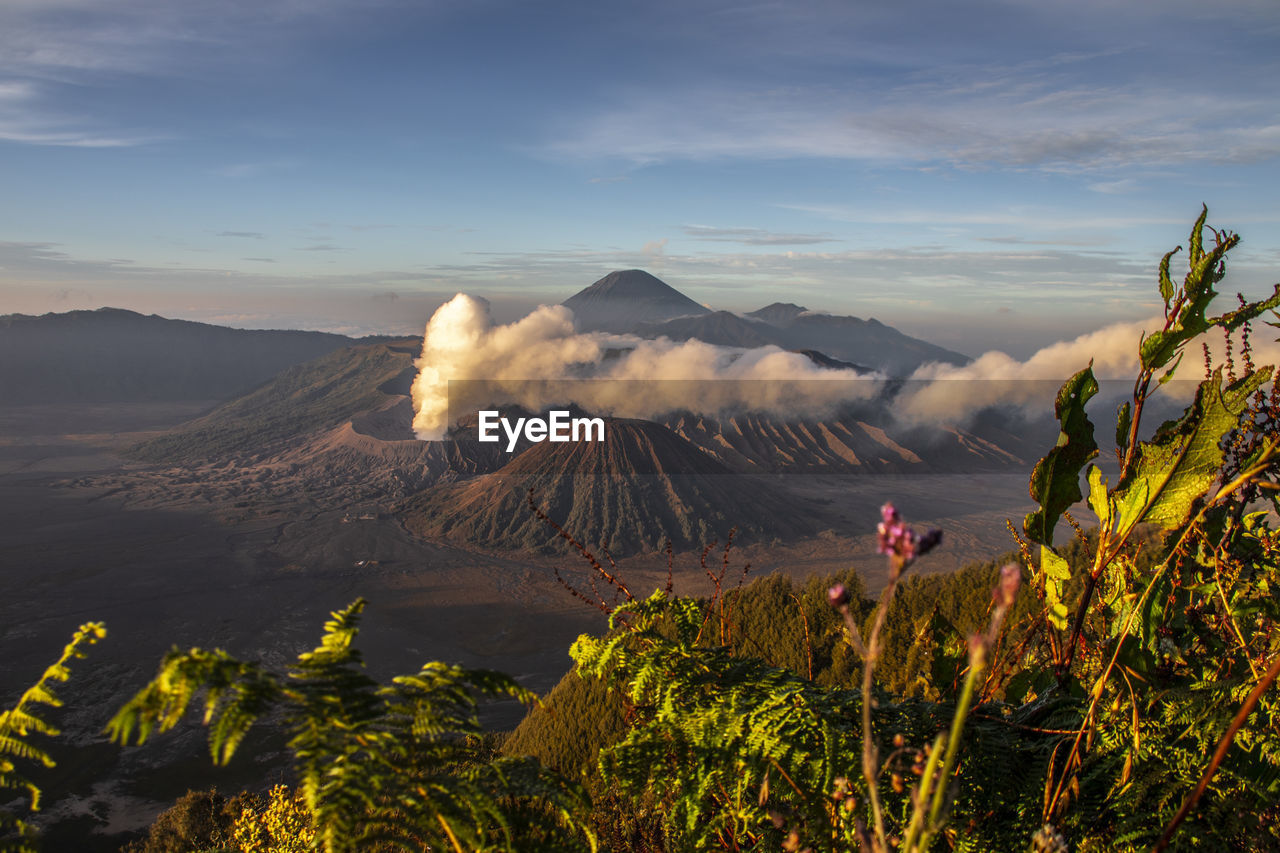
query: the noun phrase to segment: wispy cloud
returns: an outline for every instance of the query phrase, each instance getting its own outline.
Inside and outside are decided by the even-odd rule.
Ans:
[[[216,236],[224,237],[252,239],[260,240],[265,239],[265,235],[261,232],[253,231],[223,231],[216,232]]]
[[[682,281],[696,300],[709,301],[703,291],[731,291],[730,300],[740,303],[758,290],[772,292],[782,288],[818,306],[831,297],[824,282],[839,278],[845,285],[845,296],[862,304],[891,306],[898,311],[915,299],[921,305],[965,304],[968,311],[1026,300],[1028,304],[1050,304],[1065,297],[1081,300],[1111,298],[1147,305],[1153,272],[1152,264],[1103,253],[1048,249],[1017,251],[968,251],[923,248],[894,250],[794,251],[767,253],[734,253],[662,254],[663,274]],[[476,253],[473,263],[427,266],[427,271],[458,282],[463,289],[516,278],[530,288],[564,289],[564,282],[588,282],[613,269],[643,266],[653,261],[651,245],[637,251],[546,251],[522,253]]]
[[[378,13],[402,0],[312,0],[223,0],[216,3],[164,0],[6,0],[0,4],[0,140],[35,145],[87,147],[126,147],[170,140],[179,135],[173,128],[124,127],[126,120],[111,121],[111,97],[85,98],[85,92],[126,92],[144,78],[225,80],[255,72],[313,44],[311,36],[340,28],[343,16]],[[233,177],[239,168],[256,169],[253,164],[227,167]]]
[[[1030,239],[1018,236],[1007,235],[1005,236],[988,236],[974,238],[978,241],[1006,245],[1053,246],[1097,247],[1105,241],[1089,240],[1043,239]]]
[[[577,157],[616,158],[643,165],[675,160],[820,158],[975,169],[1006,168],[1080,172],[1202,163],[1251,163],[1280,155],[1280,128],[1275,121],[1275,92],[1258,81],[1280,75],[1280,62],[1246,53],[1236,57],[1224,41],[1199,63],[1174,65],[1166,58],[1197,29],[1194,8],[1122,13],[1150,43],[1099,34],[1089,49],[1063,49],[1045,56],[1001,63],[965,61],[986,45],[988,56],[1023,53],[1021,39],[1042,49],[1073,43],[1061,25],[1077,14],[1068,3],[1046,2],[992,13],[993,27],[972,33],[976,41],[968,51],[941,26],[919,27],[879,21],[899,51],[892,59],[860,35],[850,37],[844,52],[825,57],[825,73],[793,56],[783,79],[746,72],[732,80],[704,75],[658,94],[643,86],[619,91],[600,109],[582,111],[545,144],[549,152]],[[774,8],[778,33],[765,46],[760,32],[740,49],[771,48],[813,28],[815,20],[791,20]],[[1249,3],[1263,29],[1280,24],[1276,9]],[[823,6],[833,31],[853,27],[838,10]],[[923,3],[943,19],[956,17],[944,4]],[[1243,28],[1227,26],[1231,36],[1242,37]]]
[[[107,6],[98,0],[10,0],[0,5],[0,70],[40,78],[66,80],[87,73],[143,73],[178,67],[188,74],[201,60],[251,57],[262,44],[283,45],[284,37],[310,27],[326,27],[346,12],[367,12],[398,4],[381,0],[367,3],[356,0],[224,0],[218,3],[189,2],[185,0],[116,0]]]
[[[1015,226],[1038,229],[1115,229],[1154,225],[1183,226],[1186,218],[1172,215],[1148,215],[1098,216],[1086,212],[1074,214],[1057,207],[1030,204],[955,210],[938,207],[863,207],[851,205],[784,203],[778,207],[815,214],[840,222],[868,224],[972,226]]]
[[[161,137],[155,135],[115,132],[94,127],[95,122],[91,118],[68,113],[51,106],[46,91],[49,85],[26,81],[0,81],[0,141],[37,145],[88,148],[108,148],[129,147],[159,141]]]
[[[771,232],[764,229],[752,227],[719,227],[703,225],[685,225],[682,229],[686,236],[702,241],[735,243],[745,245],[759,246],[810,245],[837,241],[828,235],[785,233]]]
[[[1134,192],[1138,188],[1139,184],[1135,179],[1129,178],[1115,180],[1095,182],[1088,185],[1088,189],[1094,192],[1105,194],[1122,194]]]
[[[556,250],[522,253],[473,253],[462,263],[424,265],[413,269],[372,269],[326,275],[306,274],[304,289],[298,275],[182,265],[152,265],[76,256],[54,243],[0,242],[0,265],[5,271],[4,292],[23,288],[80,293],[75,307],[98,307],[112,293],[152,294],[139,305],[161,305],[163,300],[226,305],[228,301],[291,294],[310,303],[308,327],[332,327],[336,319],[316,325],[329,293],[354,292],[368,305],[395,305],[394,292],[402,306],[378,322],[397,323],[426,299],[470,290],[531,308],[536,301],[558,302],[611,270],[647,266],[690,297],[719,309],[750,310],[784,297],[815,309],[873,317],[962,352],[992,346],[1011,352],[1042,346],[1047,336],[1093,328],[1099,315],[1118,320],[1148,315],[1154,308],[1154,259],[1133,260],[1114,254],[1045,247],[989,251],[933,249],[743,252],[675,254],[657,241],[637,248]],[[1274,266],[1250,268],[1237,263],[1231,268],[1231,288],[1250,293],[1249,282],[1269,292]],[[1017,311],[1017,322],[1012,324],[1000,309]],[[833,293],[827,282],[841,280],[840,294]]]
[[[1201,163],[1251,163],[1280,155],[1280,130],[1272,122],[1272,105],[1229,93],[1196,99],[1180,91],[1131,86],[1105,91],[1019,91],[1021,84],[1006,79],[976,92],[915,93],[913,99],[868,97],[863,91],[702,91],[674,99],[633,98],[628,106],[586,118],[570,137],[550,143],[551,151],[576,157],[615,157],[643,164],[681,159],[814,157],[893,163],[942,163],[965,168],[1013,167],[1058,171],[1079,171]]]

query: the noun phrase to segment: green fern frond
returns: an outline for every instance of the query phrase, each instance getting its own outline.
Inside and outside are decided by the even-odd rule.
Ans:
[[[313,823],[319,848],[329,853],[364,850],[382,844],[409,849],[517,850],[533,832],[550,850],[585,841],[594,850],[594,835],[578,816],[586,806],[583,792],[535,763],[513,760],[476,764],[466,738],[480,735],[479,700],[487,697],[536,702],[534,694],[503,674],[434,662],[383,687],[367,676],[355,643],[364,602],[360,599],[328,620],[319,647],[300,655],[282,678],[256,665],[235,660],[222,651],[171,652],[156,678],[121,709],[108,728],[115,740],[126,743],[175,726],[203,691],[204,718],[215,763],[229,761],[253,723],[271,714],[289,734],[299,790]]]
[[[53,682],[67,682],[71,673],[68,662],[85,657],[84,649],[106,636],[106,630],[102,623],[92,622],[80,626],[55,663],[48,667],[37,682],[26,690],[13,708],[0,713],[0,795],[7,791],[17,793],[27,800],[29,811],[39,811],[41,794],[40,787],[19,772],[14,760],[27,761],[50,769],[55,763],[47,752],[25,740],[30,735],[57,736],[60,730],[35,715],[32,706],[62,707],[62,703],[53,690]],[[0,810],[0,850],[4,853],[34,853],[32,829],[26,822],[4,810]]]

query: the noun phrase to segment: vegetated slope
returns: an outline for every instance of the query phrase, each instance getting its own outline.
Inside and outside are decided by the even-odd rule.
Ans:
[[[584,331],[630,332],[639,324],[660,322],[678,317],[708,313],[709,309],[694,301],[654,276],[642,270],[627,270],[612,272],[561,303],[573,310],[578,329]]]
[[[412,369],[413,353],[411,347],[380,344],[347,347],[285,370],[260,387],[169,433],[134,447],[131,454],[142,460],[172,462],[235,456],[258,457],[279,449],[288,440],[338,427],[354,417],[383,408],[391,396],[379,388],[395,381],[407,370]]]
[[[814,574],[802,582],[778,573],[755,578],[741,588],[726,590],[723,613],[716,606],[708,620],[708,644],[718,644],[722,637],[738,656],[757,657],[829,687],[853,686],[861,663],[846,640],[840,616],[828,603],[827,590],[837,582],[846,585],[858,616],[869,613],[874,603],[866,599],[862,579],[851,569],[824,578]],[[583,780],[598,790],[598,752],[622,740],[627,730],[622,695],[608,691],[603,681],[593,677],[583,678],[576,669],[565,674],[539,705],[533,706],[501,748],[508,755],[530,755],[569,777]]]
[[[103,309],[34,316],[15,314],[0,316],[0,400],[10,403],[79,402],[136,402],[225,399],[249,390],[284,369],[352,344],[352,338],[320,332],[234,329],[213,325],[144,315],[121,309]]]
[[[604,442],[538,443],[495,472],[464,483],[436,487],[411,500],[404,508],[405,525],[418,536],[451,538],[494,547],[561,551],[566,545],[549,526],[536,518],[526,503],[530,488],[544,511],[567,530],[587,538],[588,546],[603,545],[616,555],[662,549],[669,538],[677,548],[694,547],[724,537],[736,526],[742,538],[789,538],[815,532],[815,522],[800,500],[790,499],[772,483],[765,487],[755,478],[734,473],[662,425],[640,420],[606,420]]]

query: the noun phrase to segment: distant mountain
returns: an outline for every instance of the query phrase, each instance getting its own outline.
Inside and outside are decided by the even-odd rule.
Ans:
[[[709,310],[645,271],[638,269],[612,272],[563,302],[565,306],[573,310],[577,327],[583,331],[631,332],[638,324],[661,322],[682,316],[706,314]]]
[[[684,317],[660,323],[638,323],[633,330],[635,334],[647,338],[665,337],[681,341],[692,339],[723,346],[753,348],[771,345],[788,348],[788,341],[779,329],[762,322],[754,322],[727,311],[715,311],[692,317]]]
[[[965,364],[970,360],[965,356],[907,335],[876,320],[817,313],[792,303],[777,302],[743,316],[724,311],[713,311],[693,301],[659,279],[640,269],[613,272],[563,302],[574,311],[576,327],[581,331],[630,332],[649,339],[664,337],[677,341],[699,340],[716,345],[749,348],[772,345],[794,351],[804,351],[819,364],[824,356],[831,361],[863,365],[897,377],[906,376],[925,363]]]
[[[745,315],[773,325],[783,326],[788,324],[801,314],[806,313],[808,309],[793,303],[776,302]]]
[[[965,356],[909,336],[876,320],[809,312],[801,307],[787,303],[775,303],[748,315],[749,319],[723,311],[695,317],[638,325],[634,332],[647,338],[667,337],[676,340],[696,339],[719,345],[751,347],[772,344],[795,351],[814,351],[833,360],[869,366],[892,376],[905,376],[929,361],[963,365],[970,360]]]
[[[791,321],[781,321],[777,326],[792,346],[816,349],[832,357],[874,366],[891,376],[906,376],[925,363],[936,362],[958,365],[966,364],[971,360],[966,356],[907,335],[874,319],[806,312],[796,315]]]
[[[468,481],[432,488],[408,501],[402,515],[409,530],[424,537],[454,539],[496,548],[527,548],[557,551],[566,547],[555,531],[535,517],[526,503],[530,487],[543,510],[567,530],[585,538],[589,547],[602,545],[617,555],[662,549],[668,539],[680,550],[723,539],[734,526],[745,540],[787,538],[816,533],[813,515],[800,500],[771,483],[766,490],[752,476],[736,474],[660,424],[637,420],[607,419],[604,441],[535,445],[495,472]]]
[[[13,314],[0,316],[0,400],[8,403],[173,401],[226,399],[245,392],[287,368],[352,344],[354,340],[341,335],[305,331],[243,330],[141,314],[121,309],[103,309],[36,316]]]
[[[811,362],[821,368],[841,370],[853,370],[859,373],[870,373],[873,369],[862,365],[833,358],[816,350],[808,349],[801,349],[796,352],[809,358]]]
[[[132,455],[150,461],[174,462],[235,456],[245,458],[260,457],[321,431],[335,428],[356,417],[369,419],[390,401],[403,397],[398,393],[413,370],[414,351],[411,346],[371,345],[345,347],[299,365],[289,367],[253,391],[132,450]],[[413,438],[406,421],[402,437]]]

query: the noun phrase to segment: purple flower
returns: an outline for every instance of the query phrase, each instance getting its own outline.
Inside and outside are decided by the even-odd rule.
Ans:
[[[881,511],[884,519],[878,526],[877,549],[879,553],[889,555],[896,555],[908,560],[914,556],[917,535],[901,521],[900,517],[891,504],[885,504]]]
[[[922,536],[914,531],[903,522],[899,513],[891,503],[887,503],[881,508],[882,520],[878,526],[877,545],[878,552],[892,557],[898,560],[904,565],[933,549],[942,541],[942,531],[935,529],[929,531]]]
[[[850,600],[850,595],[847,589],[843,584],[838,583],[828,589],[828,600],[831,605],[837,609],[846,605]]]

